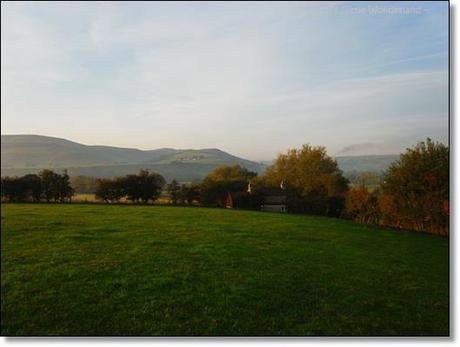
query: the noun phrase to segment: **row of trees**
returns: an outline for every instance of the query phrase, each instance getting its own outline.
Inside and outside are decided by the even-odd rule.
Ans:
[[[281,154],[263,176],[257,176],[257,174],[237,165],[218,167],[212,172],[199,184],[198,189],[201,204],[206,206],[225,207],[228,192],[232,193],[233,198],[237,200],[237,206],[241,208],[259,209],[266,196],[272,194],[283,185],[283,193],[286,197],[287,210],[294,213],[305,213],[320,214],[332,216],[340,216],[344,208],[345,196],[348,189],[348,182],[343,176],[335,161],[327,155],[324,147],[313,147],[305,144],[301,149],[294,149],[285,154]],[[249,181],[251,186],[251,193],[247,193]]]
[[[145,170],[140,170],[139,174],[135,175],[128,175],[111,179],[101,179],[97,180],[95,195],[97,199],[107,202],[117,202],[124,198],[132,202],[139,203],[147,203],[150,201],[155,201],[160,195],[165,184],[164,176]]]
[[[172,205],[180,204],[184,205],[185,204],[192,204],[201,202],[201,188],[200,184],[180,184],[174,179],[171,183],[167,185],[167,193],[169,194]]]
[[[217,168],[205,177],[203,181],[198,184],[180,186],[175,180],[166,187],[173,203],[198,203],[205,206],[220,207],[226,206],[227,195],[231,193],[239,208],[260,209],[265,197],[280,189],[280,185],[283,184],[283,194],[287,196],[287,205],[289,211],[297,213],[312,213],[339,216],[343,208],[347,189],[347,180],[343,177],[334,160],[327,156],[324,148],[305,145],[302,149],[289,151],[287,155],[280,155],[274,165],[262,177],[238,165],[230,166],[222,166]],[[248,186],[249,182],[252,191],[248,194]]]
[[[324,147],[313,147],[305,144],[301,149],[290,150],[285,154],[281,154],[262,177],[239,166],[225,166],[215,169],[198,185],[194,185],[195,199],[203,205],[221,207],[225,206],[226,197],[229,192],[238,199],[238,207],[259,209],[264,200],[265,193],[271,189],[283,185],[286,197],[287,211],[294,213],[308,213],[354,219],[358,222],[446,235],[449,228],[449,150],[447,146],[427,139],[406,152],[381,175],[367,173],[357,177],[354,187],[350,188],[349,182],[342,174],[335,161],[327,155]],[[182,194],[177,184],[172,183],[170,192],[174,204],[181,199],[175,197]],[[364,185],[370,181],[375,188],[371,191]],[[251,182],[251,194],[247,194],[248,182]]]
[[[401,155],[399,160],[391,165],[384,175],[380,188],[371,192],[363,186],[356,187],[349,191],[346,198],[346,215],[362,223],[377,224],[398,228],[420,231],[424,231],[436,234],[447,235],[449,227],[449,150],[447,146],[427,139]]]
[[[280,154],[262,177],[238,165],[219,167],[206,176],[202,182],[193,184],[180,184],[175,180],[166,186],[166,190],[173,204],[198,204],[206,206],[225,207],[228,193],[238,200],[237,208],[259,209],[267,193],[282,185],[288,211],[294,213],[305,213],[350,218],[362,223],[383,225],[391,227],[423,231],[439,234],[447,234],[449,219],[449,150],[447,146],[427,139],[401,155],[399,160],[392,164],[382,177],[358,176],[354,187],[350,188],[348,180],[344,177],[335,160],[328,156],[324,147],[313,147],[308,144],[299,149],[293,149],[284,154]],[[161,175],[143,169],[136,175],[131,175],[110,179],[100,179],[93,181],[79,178],[81,187],[94,185],[97,199],[107,202],[117,202],[123,199],[138,203],[146,203],[157,200],[165,187],[165,179]],[[38,175],[28,175],[17,178],[2,178],[2,196],[10,201],[19,201],[27,199],[35,201],[69,201],[73,193],[67,173],[61,175],[45,169]],[[372,180],[377,189],[370,191],[365,187],[364,182]],[[249,181],[251,185],[251,192],[247,193]]]
[[[23,201],[32,201],[36,202],[41,201],[70,202],[74,192],[74,191],[70,184],[70,179],[66,171],[61,174],[59,174],[50,170],[44,170],[37,174],[30,174],[20,177],[6,177],[1,179],[1,194],[2,198],[12,202]]]

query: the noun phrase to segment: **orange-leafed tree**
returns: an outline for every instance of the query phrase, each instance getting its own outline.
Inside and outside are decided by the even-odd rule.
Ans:
[[[378,202],[378,193],[376,192],[371,193],[367,188],[363,186],[359,186],[351,189],[347,192],[345,205],[346,207],[346,212],[349,217],[361,223],[374,224],[378,224],[379,222],[380,214]]]
[[[386,174],[382,186],[384,195],[392,196],[395,212],[392,218],[388,213],[385,218],[393,219],[392,223],[404,228],[438,234],[447,234],[449,218],[445,211],[445,202],[449,200],[449,148],[444,144],[427,139],[421,142],[401,155],[399,160],[391,165]]]

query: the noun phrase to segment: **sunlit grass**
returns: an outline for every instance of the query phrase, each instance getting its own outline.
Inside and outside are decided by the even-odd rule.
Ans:
[[[448,335],[449,312],[449,274],[448,239],[369,227],[347,221],[320,217],[266,213],[234,210],[156,206],[73,204],[2,204],[2,334],[7,335]]]

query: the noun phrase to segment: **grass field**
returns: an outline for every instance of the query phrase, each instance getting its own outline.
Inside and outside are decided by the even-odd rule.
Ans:
[[[72,197],[72,201],[74,202],[83,203],[103,203],[103,201],[99,200],[96,199],[95,194],[89,194],[77,193]],[[159,196],[161,197],[155,200],[155,205],[170,205],[171,201],[169,197],[165,196]],[[119,203],[124,203],[129,204],[133,203],[125,198],[121,198],[123,199],[120,199]]]
[[[120,205],[2,204],[2,335],[449,335],[449,260],[447,239],[419,234],[398,232],[364,226],[348,221],[318,217],[219,209]]]

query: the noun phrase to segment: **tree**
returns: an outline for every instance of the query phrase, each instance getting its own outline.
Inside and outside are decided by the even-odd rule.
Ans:
[[[97,200],[102,200],[106,202],[117,202],[124,196],[124,192],[122,179],[118,178],[112,179],[103,178],[101,179],[97,179],[96,184],[95,196]]]
[[[390,196],[398,213],[394,218],[399,220],[395,223],[402,227],[420,231],[426,231],[438,234],[447,234],[449,219],[445,206],[449,199],[449,148],[442,143],[434,142],[429,138],[425,141],[419,142],[415,147],[407,149],[405,153],[401,154],[400,159],[391,165],[385,174],[382,188],[385,195]]]
[[[23,179],[19,177],[6,177],[1,179],[1,189],[2,197],[7,199],[10,202],[26,200],[27,196],[27,188]]]
[[[397,228],[401,228],[403,223],[402,222],[404,218],[403,217],[397,207],[395,203],[395,197],[389,194],[382,194],[379,198],[378,202],[379,206],[380,215],[380,224],[384,226],[394,227]]]
[[[127,199],[133,202],[139,202],[146,203],[150,200],[155,201],[160,195],[165,182],[164,178],[159,174],[153,172],[151,173],[147,170],[141,169],[138,175],[128,175],[122,178],[121,180]]]
[[[57,184],[57,174],[50,170],[46,169],[39,173],[39,176],[41,180],[42,190],[43,196],[46,201],[49,202],[54,198],[56,200],[58,199],[59,195]]]
[[[168,183],[167,190],[170,196],[172,204],[175,205],[176,205],[179,197],[180,187],[176,179],[173,179],[169,185]]]
[[[38,177],[40,178],[41,186],[41,190],[43,198],[49,203],[52,199],[56,202],[61,202],[70,201],[74,193],[74,191],[70,184],[70,177],[65,169],[62,174],[55,173],[51,170],[45,169],[39,173]]]
[[[193,184],[182,184],[180,187],[178,194],[178,200],[180,203],[187,204],[193,204],[194,201],[200,201],[200,186],[201,185],[192,183]]]
[[[58,173],[55,177],[56,183],[55,181],[58,198],[60,202],[71,201],[72,196],[74,195],[74,191],[70,184],[70,179],[68,175],[67,170],[64,170],[63,174],[59,175]]]
[[[232,166],[220,166],[207,175],[200,186],[201,199],[204,204],[213,206],[224,207],[226,198],[229,192],[235,193],[238,192],[245,192],[247,188],[250,179],[256,177],[257,173],[248,170],[238,165]]]
[[[285,154],[280,154],[272,166],[268,167],[265,177],[267,184],[274,186],[278,186],[282,183],[286,190],[288,197],[288,209],[294,212],[320,214],[335,216],[340,216],[344,206],[345,193],[348,191],[348,183],[342,174],[338,167],[337,162],[328,156],[324,147],[313,147],[307,144],[300,149],[291,149]]]
[[[41,200],[42,196],[42,184],[41,180],[39,176],[35,174],[28,174],[20,178],[23,180],[26,191],[27,196],[31,197],[32,201],[37,202]]]
[[[369,192],[368,189],[363,186],[359,186],[351,189],[347,192],[345,206],[348,217],[349,217],[361,223],[374,224],[378,224],[380,217],[379,208],[378,193],[377,191]]]

